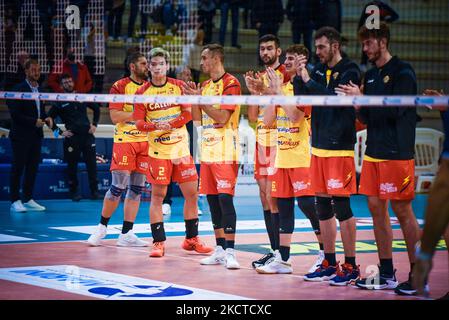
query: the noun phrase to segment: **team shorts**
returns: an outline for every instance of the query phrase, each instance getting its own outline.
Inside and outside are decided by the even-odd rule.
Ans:
[[[264,178],[272,179],[271,178],[277,169],[274,166],[275,162],[276,150],[276,146],[269,147],[260,145],[260,144],[256,142],[255,155],[254,178],[257,180]]]
[[[234,195],[235,187],[237,180],[239,165],[237,162],[229,163],[221,163],[201,162],[200,169],[200,174],[199,193],[209,195],[216,195],[220,193],[224,193]]]
[[[148,142],[144,141],[145,142],[136,142],[114,143],[113,146],[113,155],[110,168],[111,171],[118,170],[138,172],[146,175],[148,174],[149,164],[148,148],[149,148]]]
[[[149,171],[148,182],[152,184],[163,185],[169,185],[171,181],[176,182],[180,184],[187,182],[194,181],[198,181],[198,177],[195,165],[191,155],[176,159],[161,159],[150,157],[149,166]]]
[[[277,168],[276,173],[272,177],[272,187],[271,196],[275,198],[287,198],[303,196],[314,196],[315,194],[311,186],[310,172],[310,168],[300,167],[302,168]]]

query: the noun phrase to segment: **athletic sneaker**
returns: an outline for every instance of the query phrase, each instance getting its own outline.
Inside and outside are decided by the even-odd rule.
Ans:
[[[43,211],[47,209],[44,206],[40,205],[37,203],[32,199],[23,204],[27,211]]]
[[[235,250],[231,248],[227,248],[225,252],[225,265],[227,269],[238,269],[241,267],[236,259]]]
[[[206,245],[204,242],[200,241],[199,237],[195,235],[195,237],[188,239],[184,239],[182,246],[183,249],[189,251],[195,251],[198,253],[206,254],[211,252],[214,251],[214,248]]]
[[[363,289],[378,290],[390,289],[394,289],[398,286],[398,282],[395,275],[396,269],[394,270],[392,275],[386,274],[380,272],[380,265],[379,268],[379,272],[372,277],[363,278],[356,281],[355,284],[358,287]]]
[[[412,282],[411,275],[409,272],[409,276],[408,280],[398,285],[395,289],[395,293],[399,295],[411,295],[409,296],[417,295],[417,290],[413,287]],[[426,283],[424,288],[424,292],[426,296],[429,292],[429,287],[427,283]]]
[[[153,246],[151,251],[149,257],[163,257],[165,252],[164,243],[164,241],[159,241],[161,242],[153,242]]]
[[[267,264],[271,261],[275,259],[275,255],[273,252],[269,252],[261,257],[261,258],[252,262],[252,266],[253,268],[257,268],[263,266]]]
[[[324,281],[328,281],[332,279],[336,276],[337,268],[339,264],[339,262],[334,266],[330,266],[328,261],[325,258],[322,263],[314,272],[304,275],[304,280],[307,281],[319,282]]]
[[[200,260],[200,264],[203,265],[211,265],[224,264],[225,262],[225,251],[222,247],[217,245],[214,250],[213,254],[208,257],[204,258],[205,259]]]
[[[89,237],[87,241],[90,245],[95,246],[99,246],[101,243],[101,239],[102,239],[106,236],[107,232],[107,227],[100,223],[97,227],[93,234]]]
[[[333,286],[345,286],[351,283],[353,283],[360,278],[360,270],[358,265],[355,269],[351,264],[344,263],[346,264],[338,265],[336,276],[329,281],[329,284]]]
[[[120,234],[117,242],[117,246],[130,247],[144,247],[148,246],[148,242],[146,242],[141,240],[134,234],[132,230],[130,230],[125,234]]]
[[[310,269],[309,268],[308,273],[313,273],[322,263],[324,259],[324,252],[325,251],[321,250],[319,251],[319,255],[317,259]]]
[[[164,203],[162,206],[162,211],[163,215],[170,215],[171,213],[171,208],[170,204]]]
[[[17,200],[11,204],[11,206],[10,210],[16,212],[26,212],[27,210],[24,206],[21,200]]]
[[[256,268],[256,272],[263,274],[289,274],[293,272],[293,270],[290,261],[283,261],[280,256],[276,256],[275,258],[271,260],[266,264]]]

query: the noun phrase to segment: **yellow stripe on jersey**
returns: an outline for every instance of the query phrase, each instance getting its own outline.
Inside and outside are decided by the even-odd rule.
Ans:
[[[149,156],[159,159],[178,159],[190,155],[189,144],[189,135],[185,125],[180,128],[176,128],[172,130],[157,130],[150,132],[148,136],[149,146]],[[163,122],[170,121],[177,118],[181,113],[181,107],[178,103],[177,105],[162,103],[151,103],[146,105],[146,122]],[[177,83],[175,79],[168,78],[166,84],[160,87],[151,85],[143,94],[148,95],[182,95],[182,89]]]
[[[389,160],[381,159],[373,158],[366,155],[363,157],[363,161],[364,160],[371,162],[382,162],[387,161]]]
[[[130,121],[126,122],[118,123],[115,125],[114,136],[114,143],[142,142],[147,141],[148,137],[147,133],[139,131],[136,127],[134,121]],[[124,84],[118,82],[113,85],[115,86],[119,86],[117,89],[124,94],[135,94],[136,92],[143,84],[138,84],[132,81],[130,81],[121,88],[119,87]],[[132,113],[134,109],[133,105],[128,103],[123,103],[123,111]]]
[[[217,123],[202,110],[202,138],[200,159],[204,162],[217,162],[238,161],[240,149],[238,130],[239,117],[240,111],[240,105],[237,105],[230,118],[226,124],[222,125]],[[222,95],[224,88],[231,86],[238,86],[238,91],[240,91],[240,85],[234,77],[226,73],[223,78],[215,82],[211,80],[206,82],[202,90],[202,96],[215,96]],[[227,109],[218,104],[211,106],[216,109]]]
[[[319,157],[353,157],[356,155],[355,154],[354,150],[329,150],[316,148],[312,147],[312,154]]]
[[[308,121],[304,118],[297,122],[291,122],[283,108],[278,106],[276,109],[277,144],[275,163],[275,168],[296,168],[301,167],[306,168],[310,167],[310,161],[311,157],[310,153],[309,130],[309,126]],[[294,96],[292,82],[290,82],[283,84],[282,89],[285,96]]]

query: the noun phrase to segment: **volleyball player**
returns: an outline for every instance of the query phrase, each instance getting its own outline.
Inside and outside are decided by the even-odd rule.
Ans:
[[[233,199],[238,171],[239,140],[238,129],[240,106],[235,104],[227,105],[214,104],[216,105],[203,105],[195,106],[192,110],[193,121],[202,124],[200,180],[199,192],[206,195],[211,212],[211,216],[217,245],[213,254],[201,260],[201,264],[207,265],[224,264],[229,269],[239,269],[240,265],[237,260],[234,248],[236,227],[236,214]],[[200,64],[203,72],[211,77],[200,85],[190,82],[185,87],[185,94],[191,94],[209,96],[234,95],[241,95],[241,87],[238,79],[224,70],[224,48],[218,44],[210,44],[203,47]]]
[[[184,215],[186,231],[186,237],[182,245],[183,249],[200,253],[209,253],[214,249],[205,245],[198,237],[198,209],[197,205],[198,195],[197,191],[198,183],[198,177],[195,165],[189,149],[189,136],[185,124],[191,120],[191,107],[186,105],[159,103],[151,103],[147,104],[137,104],[133,114],[137,129],[143,132],[148,132],[149,150],[149,171],[148,180],[152,185],[150,216],[151,230],[153,238],[153,246],[149,257],[164,257],[166,238],[163,221],[162,204],[171,180],[178,183],[185,200],[184,205]],[[149,52],[151,80],[144,85],[138,90],[136,94],[151,95],[182,95],[183,81],[167,77],[170,56],[168,52],[161,48],[154,48]]]
[[[121,233],[117,242],[117,246],[145,246],[149,244],[137,238],[132,229],[140,204],[141,194],[144,189],[148,167],[148,140],[146,132],[142,132],[137,129],[133,120],[133,105],[128,103],[110,103],[109,108],[111,120],[115,125],[113,151],[113,155],[110,168],[112,176],[112,183],[104,198],[100,223],[94,232],[87,240],[90,245],[98,246],[107,233],[108,222],[120,203],[122,194],[126,191],[124,205],[124,219]],[[140,87],[145,84],[148,76],[148,62],[144,55],[139,53],[134,53],[128,57],[128,64],[131,73],[129,77],[123,78],[115,82],[110,90],[110,94],[135,94]]]

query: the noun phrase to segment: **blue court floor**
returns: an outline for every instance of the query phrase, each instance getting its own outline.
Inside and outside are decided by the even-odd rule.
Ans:
[[[20,213],[10,212],[10,203],[5,201],[0,202],[0,244],[86,240],[89,234],[99,222],[102,205],[102,201],[83,200],[77,203],[67,200],[43,200],[38,202],[48,209],[43,212],[32,212]],[[238,222],[237,233],[264,233],[265,228],[263,220],[262,206],[258,197],[235,197],[235,204]],[[183,198],[173,198],[172,214],[164,217],[167,236],[175,236],[184,235],[184,226],[182,213],[183,203]],[[372,229],[372,223],[365,196],[353,196],[351,200],[351,207],[357,219],[357,230]],[[149,222],[149,202],[142,202],[139,211],[135,224],[134,232],[140,236],[147,237],[151,236]],[[107,239],[117,238],[120,232],[123,216],[123,201],[108,224],[113,231],[108,233]],[[204,213],[200,217],[200,234],[213,234],[206,198],[200,201],[200,207]],[[428,195],[417,195],[413,203],[413,209],[421,226]],[[310,225],[300,210],[295,205],[296,218],[295,231],[312,231]],[[393,229],[399,229],[399,224],[395,223],[394,215],[390,209]]]

